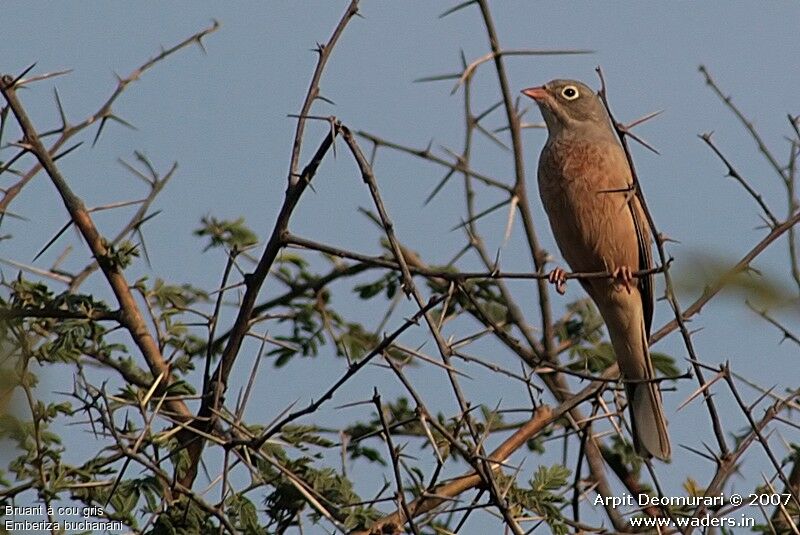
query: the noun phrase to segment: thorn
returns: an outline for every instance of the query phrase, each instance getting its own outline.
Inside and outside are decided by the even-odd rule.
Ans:
[[[443,145],[439,145],[440,149],[447,153],[456,160],[456,166],[463,166],[463,156],[455,152],[447,147]]]
[[[57,106],[61,120],[63,130],[67,130],[68,124],[63,106],[58,92],[57,88],[54,87],[54,94]]]
[[[646,141],[635,134],[626,129],[619,129],[635,141],[655,154],[660,155],[659,151]]]
[[[0,210],[0,220],[5,217],[10,217],[22,221],[28,222],[30,220],[25,217],[15,213],[5,210]],[[0,240],[7,239],[11,237],[11,235],[3,235],[5,236],[0,236]]]
[[[475,122],[479,122],[489,114],[503,104],[502,100],[497,102],[481,113],[475,118]]]
[[[108,118],[117,122],[133,130],[137,130],[137,128],[132,124],[118,116],[114,114],[109,114]]]
[[[699,327],[699,328],[689,331],[689,335],[692,336],[704,330],[706,328],[702,327]],[[690,318],[684,319],[684,323],[689,323],[693,320]]]
[[[494,263],[492,268],[491,273],[493,277],[500,271],[499,266],[501,251],[500,247],[499,249],[498,247],[496,254]]]
[[[748,411],[748,412],[752,412],[753,409],[764,399],[768,396],[770,396],[777,385],[773,385],[773,386],[768,389],[768,390],[764,392],[749,406]]]
[[[476,0],[468,0],[461,3],[447,10],[438,16],[440,19],[444,18],[472,4],[476,3]]]
[[[506,151],[510,150],[508,146],[497,138],[495,135],[487,130],[480,124],[475,121],[475,126],[479,132],[483,133],[487,137],[501,148]]]
[[[510,202],[510,199],[506,199],[482,211],[468,219],[463,221],[459,224],[449,229],[450,232],[466,226],[489,214],[502,207],[506,204]]]
[[[136,228],[138,229],[142,227],[145,223],[154,218],[158,216],[163,211],[161,210],[156,210],[156,211],[144,217],[136,224]]]
[[[103,130],[107,120],[107,117],[104,116],[101,120],[100,124],[97,131],[92,143],[92,147],[96,147],[95,146]]]
[[[704,440],[702,443],[705,448],[714,459],[715,461],[719,461],[719,457],[718,456]]]
[[[315,98],[319,100],[323,101],[331,105],[335,106],[336,104],[334,101],[328,98],[321,95],[322,94],[317,94]]]
[[[658,236],[659,240],[663,243],[669,243],[669,242],[678,244],[682,243],[680,241],[672,238],[662,232],[658,234]]]
[[[71,219],[55,234],[35,256],[31,262],[35,262],[51,245],[57,241],[59,237],[71,227],[73,223]]]
[[[37,63],[35,62],[28,67],[9,84],[5,86],[10,89],[14,89],[17,83],[29,72],[35,67]]]
[[[79,147],[84,143],[82,141],[77,143],[71,147],[58,154],[53,157],[54,162],[67,155]]]
[[[432,192],[428,196],[423,203],[423,206],[427,206],[446,184],[449,180],[455,173],[455,168],[449,170],[447,174],[443,178],[436,186]]]
[[[650,120],[662,114],[665,110],[662,109],[651,113],[644,116],[640,118],[635,120],[629,124],[623,127],[627,130],[632,129],[632,128]]]
[[[701,451],[691,447],[684,444],[680,444],[680,447],[708,460],[713,462],[717,462],[715,456],[712,457]]]
[[[418,78],[413,80],[414,83],[425,83],[429,82],[442,81],[456,79],[460,78],[461,74],[459,73],[451,73],[449,74],[435,75]]]

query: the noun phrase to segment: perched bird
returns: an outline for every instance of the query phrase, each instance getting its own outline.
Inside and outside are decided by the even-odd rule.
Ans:
[[[539,159],[538,180],[540,195],[556,241],[563,256],[573,271],[590,272],[609,271],[614,277],[579,281],[597,306],[605,322],[624,382],[630,411],[634,444],[639,455],[667,460],[670,456],[670,445],[660,394],[648,348],[648,342],[653,312],[653,275],[633,278],[632,272],[652,268],[652,251],[649,225],[635,191],[630,166],[601,99],[585,83],[569,80],[553,80],[542,86],[525,89],[521,92],[536,101],[544,118],[549,135]],[[561,294],[564,290],[564,270],[554,269],[549,278]]]

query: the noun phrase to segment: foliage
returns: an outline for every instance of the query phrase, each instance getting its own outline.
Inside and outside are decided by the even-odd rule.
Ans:
[[[286,193],[274,228],[264,244],[243,218],[226,219],[207,214],[193,233],[211,272],[223,271],[219,287],[204,288],[156,276],[127,279],[149,265],[143,225],[159,213],[150,207],[176,166],[162,174],[138,151],[136,167],[123,164],[149,187],[144,199],[120,204],[141,207],[113,240],[94,227],[93,214],[55,171],[66,152],[57,151],[69,138],[99,121],[98,137],[107,121],[126,123],[113,113],[114,100],[147,70],[217,29],[216,23],[119,78],[114,95],[84,121],[47,132],[33,131],[14,95],[20,87],[2,86],[6,104],[0,109],[0,177],[48,175],[73,218],[40,252],[62,242],[65,229],[74,225],[81,237],[64,250],[85,246],[84,269],[24,266],[13,279],[0,281],[0,442],[8,453],[0,478],[0,507],[24,503],[77,505],[96,511],[86,516],[116,522],[135,533],[168,534],[220,533],[279,534],[307,529],[400,531],[408,509],[418,533],[452,533],[484,506],[516,532],[521,519],[533,519],[539,532],[568,533],[581,524],[567,497],[582,498],[575,510],[587,510],[586,495],[609,484],[602,466],[612,467],[623,491],[653,493],[641,458],[630,443],[624,411],[611,415],[622,389],[615,375],[603,378],[616,362],[599,313],[588,298],[568,303],[561,317],[535,281],[544,277],[547,254],[536,245],[525,188],[480,174],[470,168],[471,140],[461,154],[414,150],[364,133],[359,137],[334,118],[314,157],[301,167],[300,137],[295,142]],[[428,262],[401,242],[382,199],[373,168],[360,147],[366,138],[376,151],[392,148],[449,168],[431,198],[454,176],[463,177],[465,244],[455,257]],[[362,209],[379,228],[380,256],[374,257],[292,236],[290,217],[330,150],[350,151],[377,212]],[[508,233],[519,213],[535,270],[509,276],[486,244],[478,220],[509,204]],[[785,288],[749,279],[745,268],[712,263],[719,283],[703,287],[698,306],[682,311],[666,275],[667,299],[683,324],[727,284],[771,306],[784,301]],[[776,398],[760,421],[737,430],[728,449],[722,436],[715,467],[723,484],[734,473],[749,446],[765,441],[760,430],[796,408],[791,390]],[[486,405],[480,377],[466,389],[461,385],[483,372],[524,393],[523,406]],[[792,140],[790,164],[779,169],[791,201],[786,222],[773,221],[764,248],[790,229],[797,210],[793,187],[800,142]],[[268,391],[298,369],[327,385],[320,391],[297,390],[296,400],[278,399]],[[481,122],[495,107],[478,116],[470,109],[469,87],[482,60],[457,75],[464,99],[468,140],[476,131],[497,139]],[[376,370],[392,380],[392,396],[359,399],[360,380]],[[655,370],[673,386],[682,372],[674,355],[652,351]],[[329,42],[317,46],[319,76],[346,23],[358,12],[353,1]],[[508,198],[484,212],[475,211],[476,183]],[[724,491],[688,477],[683,488],[690,496]],[[321,98],[316,75],[298,121],[314,118],[310,104]],[[738,395],[730,369],[720,368],[711,384],[716,392],[725,383]],[[539,298],[534,312],[512,288],[522,282]],[[492,46],[498,46],[486,1],[477,0]],[[451,405],[428,407],[438,385],[445,385]],[[768,532],[789,524],[777,512],[757,530]],[[19,191],[4,188],[0,224],[13,213],[5,209]],[[796,336],[762,309],[757,313],[793,341]],[[798,471],[797,445],[780,467]],[[529,425],[551,409],[556,415],[531,432]],[[510,117],[521,112],[505,94],[501,104]],[[335,378],[318,373],[330,360],[338,365]],[[480,263],[479,272],[465,270],[467,252]],[[680,325],[688,353],[692,356],[691,331]],[[81,436],[79,448],[69,442],[68,424]],[[563,463],[551,464],[555,444],[562,449]],[[607,519],[618,529],[622,518],[606,509]],[[797,272],[797,253],[790,247],[790,268]],[[697,512],[688,506],[670,512],[688,516]],[[260,361],[272,363],[264,384]],[[476,489],[474,501],[454,503]],[[528,460],[514,471],[515,454]],[[753,407],[740,403],[743,413],[752,418]],[[49,150],[40,139],[58,138]],[[81,288],[92,272],[95,286]],[[797,503],[785,508],[796,517]]]

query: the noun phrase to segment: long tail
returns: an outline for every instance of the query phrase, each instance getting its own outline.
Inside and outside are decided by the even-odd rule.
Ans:
[[[629,301],[626,306],[606,308],[604,318],[609,329],[609,333],[617,358],[625,383],[630,413],[635,448],[638,454],[647,457],[654,456],[662,460],[668,460],[671,452],[666,420],[663,411],[660,391],[657,383],[652,381],[655,375],[649,351],[643,316],[640,309]]]
[[[644,456],[654,456],[662,460],[669,460],[671,452],[666,420],[663,413],[660,392],[656,383],[649,382],[645,383],[626,384],[626,388],[630,410],[634,445],[638,454]]]

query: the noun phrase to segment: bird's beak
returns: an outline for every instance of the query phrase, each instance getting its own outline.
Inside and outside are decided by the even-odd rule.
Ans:
[[[522,90],[522,93],[538,102],[542,102],[547,98],[548,94],[544,86],[539,86],[537,87],[533,87]]]

